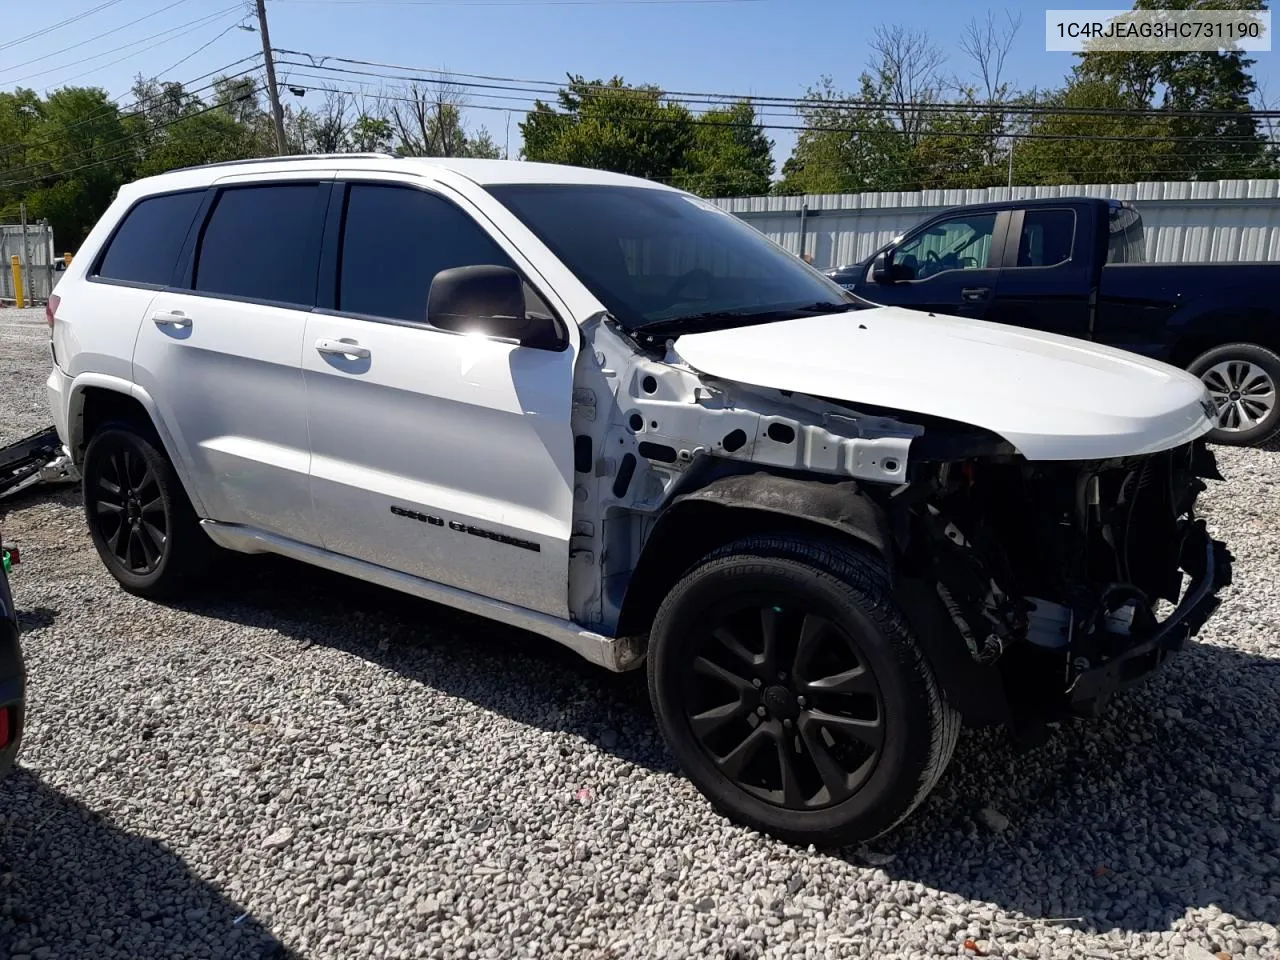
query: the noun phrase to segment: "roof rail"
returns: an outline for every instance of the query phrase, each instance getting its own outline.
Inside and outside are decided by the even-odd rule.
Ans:
[[[393,155],[386,153],[370,152],[368,153],[339,153],[305,154],[278,156],[271,156],[223,161],[176,168],[166,172],[175,172],[191,170],[230,166],[288,161],[320,160],[333,159],[396,159]]]

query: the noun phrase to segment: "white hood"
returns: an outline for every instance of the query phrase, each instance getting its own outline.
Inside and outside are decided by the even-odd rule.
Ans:
[[[1202,404],[1208,393],[1197,378],[1179,369],[1133,354],[1080,340],[1003,325],[892,307],[869,309],[682,336],[675,342],[675,353],[693,369],[715,378],[913,413],[938,416],[987,429],[1005,438],[1030,460],[1083,460],[1153,452],[1182,444],[1207,432],[1212,425]]]

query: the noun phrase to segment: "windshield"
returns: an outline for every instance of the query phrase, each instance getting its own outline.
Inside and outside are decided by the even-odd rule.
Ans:
[[[544,184],[489,186],[488,190],[538,236],[626,329],[704,329],[708,321],[720,326],[801,315],[824,309],[843,311],[860,304],[856,298],[734,216],[706,202],[680,193],[645,187]]]

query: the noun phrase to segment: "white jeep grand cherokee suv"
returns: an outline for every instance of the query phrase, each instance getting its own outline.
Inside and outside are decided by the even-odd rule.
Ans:
[[[716,206],[674,189],[606,172],[528,163],[350,155],[266,160],[178,171],[126,186],[90,235],[52,298],[50,400],[60,437],[82,473],[87,520],[102,561],[125,588],[145,597],[171,593],[200,574],[214,549],[275,552],[550,636],[613,671],[646,665],[657,722],[686,774],[728,816],[793,841],[829,844],[877,836],[901,822],[931,790],[949,760],[960,723],[1003,724],[1022,737],[1069,713],[1095,710],[1112,692],[1150,673],[1204,623],[1230,575],[1230,555],[1191,510],[1214,461],[1200,438],[1212,425],[1205,389],[1192,375],[1131,354],[1027,330],[866,304]]]

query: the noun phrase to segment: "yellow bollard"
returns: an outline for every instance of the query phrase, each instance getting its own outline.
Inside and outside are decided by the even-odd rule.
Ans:
[[[16,305],[19,309],[25,307],[25,299],[23,283],[22,268],[19,256],[14,254],[11,258],[11,268],[14,285]]]

